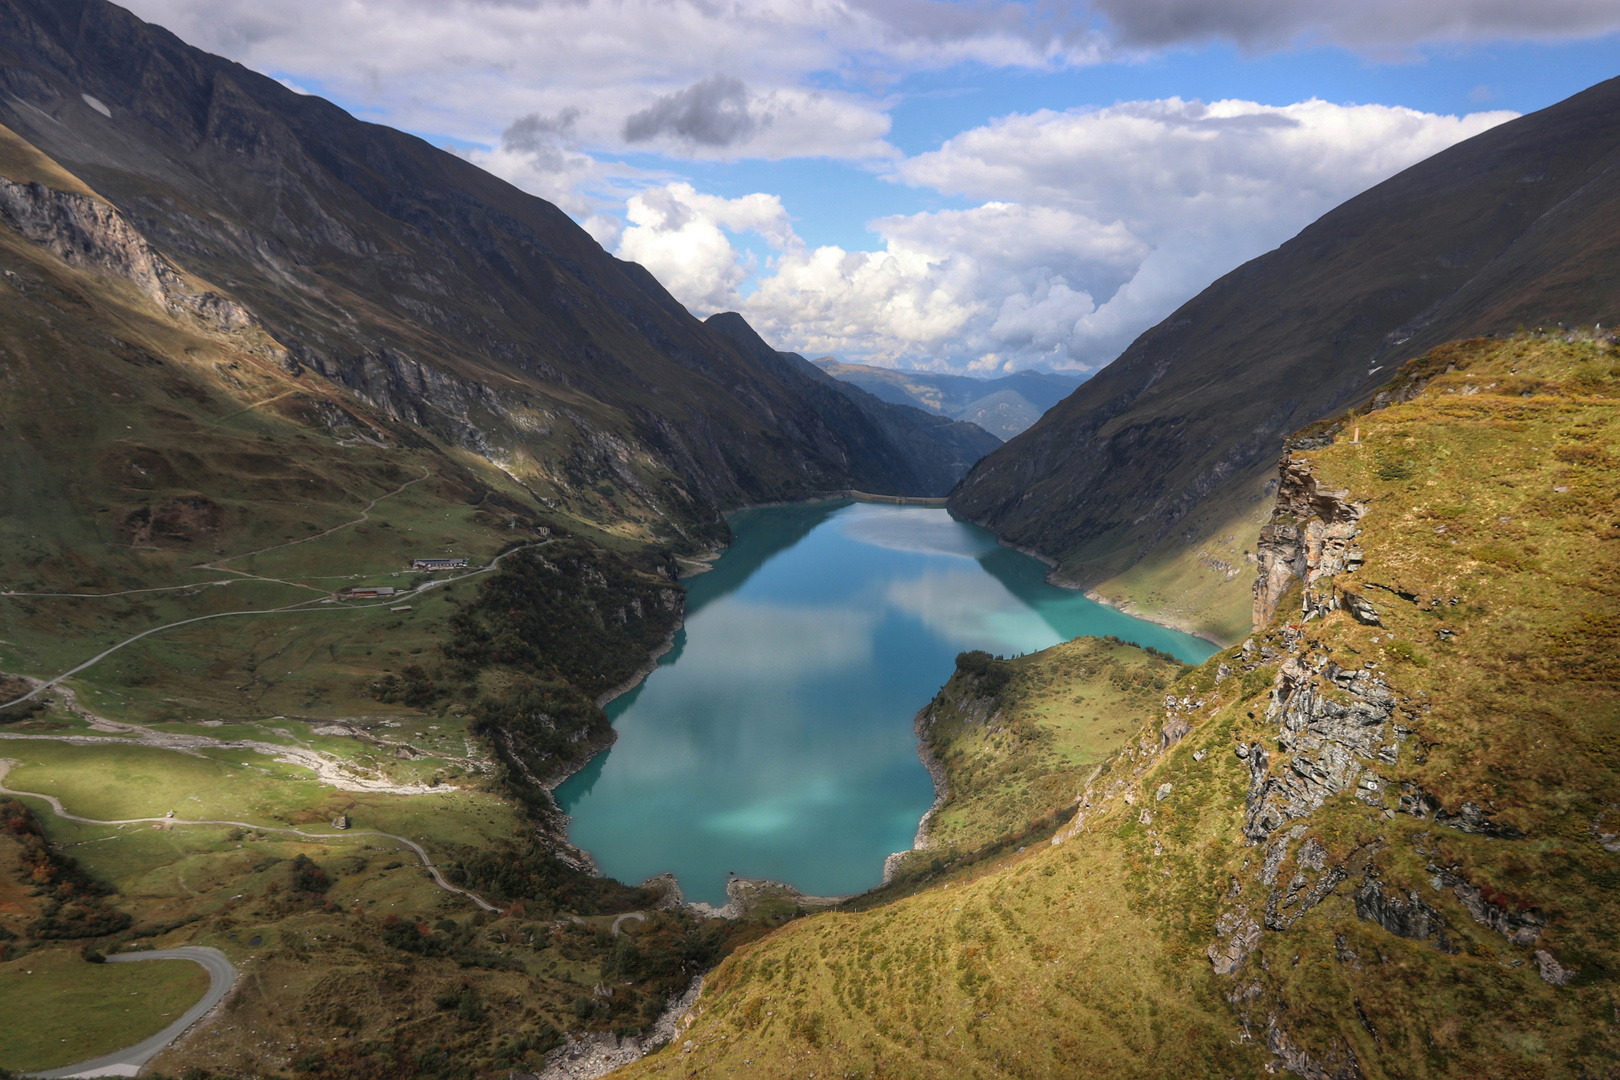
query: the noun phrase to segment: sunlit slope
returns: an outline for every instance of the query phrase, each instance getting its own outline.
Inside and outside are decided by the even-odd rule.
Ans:
[[[1620,80],[1610,80],[1549,108],[1496,127],[1425,160],[1334,209],[1281,246],[1220,278],[1152,329],[1024,433],[985,458],[952,494],[952,512],[1057,561],[1059,575],[1152,618],[1194,627],[1228,644],[1243,634],[1243,584],[1230,574],[1254,553],[1246,537],[1267,510],[1282,435],[1368,399],[1400,364],[1448,340],[1524,328],[1614,324],[1619,315],[1611,285],[1620,255]]]
[[[72,267],[10,228],[0,228],[0,342],[6,370],[0,388],[7,446],[0,472],[0,566],[12,594],[94,594],[78,597],[12,595],[0,601],[5,671],[51,677],[133,634],[180,618],[311,602],[354,583],[415,584],[393,577],[414,557],[456,554],[484,564],[507,544],[538,536],[528,494],[495,468],[375,415],[309,371],[293,376],[278,361],[282,350],[255,322],[211,320],[148,295],[118,266],[141,253],[139,238],[109,228],[84,243],[93,256]],[[124,689],[159,683],[171,694],[189,683],[199,711],[245,705],[272,710],[298,707],[318,684],[328,706],[352,696],[354,681],[386,665],[385,649],[423,645],[415,615],[386,635],[387,612],[326,609],[296,616],[216,622],[176,636],[135,646],[89,676]],[[268,653],[282,657],[273,671],[254,673]],[[284,637],[301,620],[307,632]],[[439,598],[423,602],[430,619]]]
[[[0,704],[71,671],[74,679],[27,704],[39,734],[82,728],[96,715],[135,723],[250,723],[277,715],[369,723],[432,710],[458,731],[507,730],[495,752],[530,756],[540,773],[559,771],[611,741],[611,728],[592,700],[631,676],[679,620],[682,600],[666,555],[605,531],[565,536],[558,523],[579,524],[484,457],[374,408],[346,389],[295,363],[252,313],[155,251],[115,208],[10,132],[0,127],[0,166],[28,184],[0,179],[0,339],[5,452],[0,458],[0,674],[8,675]],[[486,751],[462,740],[443,753],[357,745],[346,738],[307,749],[377,784],[411,784],[464,771]],[[466,567],[434,575],[411,570],[416,558],[464,559]],[[536,709],[571,719],[567,732],[530,730]],[[394,591],[349,602],[340,594],[356,586]],[[241,728],[228,737],[277,741],[281,736]],[[217,740],[227,735],[183,726],[174,734]],[[12,709],[0,725],[27,719]]]
[[[1416,363],[1390,388],[1392,405],[1301,434],[1263,548],[1276,617],[1264,632],[1181,676],[1158,711],[1087,789],[1076,823],[1058,839],[875,912],[813,916],[729,960],[711,979],[684,1041],[632,1068],[627,1075],[1110,1076],[1255,1075],[1268,1066],[1306,1076],[1603,1076],[1620,1050],[1612,1023],[1620,796],[1616,561],[1606,556],[1620,520],[1612,474],[1620,443],[1620,380],[1609,343],[1536,338],[1443,347]]]

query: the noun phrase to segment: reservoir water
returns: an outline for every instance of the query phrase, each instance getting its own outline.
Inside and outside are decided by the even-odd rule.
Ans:
[[[690,580],[686,621],[671,650],[641,685],[608,706],[619,741],[556,790],[558,802],[572,817],[570,840],[592,853],[604,873],[632,884],[666,871],[675,872],[688,899],[724,904],[726,875],[783,880],[811,895],[851,894],[879,884],[885,855],[908,848],[934,793],[918,757],[912,719],[952,674],[956,653],[977,648],[1004,655],[1031,652],[1080,635],[1115,635],[1198,662],[1216,651],[1207,641],[1136,619],[1046,583],[1044,564],[997,544],[992,535],[936,509],[831,502],[744,511],[730,521],[737,539],[709,572]]]

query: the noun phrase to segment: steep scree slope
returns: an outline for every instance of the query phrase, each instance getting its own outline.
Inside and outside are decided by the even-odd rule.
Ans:
[[[1448,340],[1524,326],[1611,324],[1619,315],[1613,285],[1620,266],[1620,80],[1609,80],[1550,108],[1493,129],[1424,161],[1335,209],[1278,249],[1229,273],[1148,332],[1037,424],[980,463],[951,497],[953,512],[1060,562],[1060,575],[1161,617],[1169,616],[1228,642],[1245,632],[1247,594],[1238,574],[1244,538],[1263,517],[1272,464],[1283,434],[1368,397],[1400,363]]]

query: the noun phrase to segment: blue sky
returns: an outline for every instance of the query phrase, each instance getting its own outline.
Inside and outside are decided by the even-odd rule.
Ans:
[[[908,76],[894,85],[889,141],[907,155],[933,150],[952,135],[1011,113],[1093,107],[1124,101],[1178,97],[1208,101],[1234,97],[1277,107],[1314,97],[1337,103],[1401,105],[1430,113],[1463,114],[1490,108],[1531,113],[1620,74],[1620,37],[1611,35],[1569,43],[1511,42],[1429,49],[1418,55],[1381,62],[1341,48],[1324,47],[1248,56],[1229,45],[1179,49],[1142,59],[1049,72],[1010,70],[977,65]],[[867,223],[879,217],[965,207],[972,201],[894,183],[881,171],[823,158],[675,163],[651,154],[620,157],[642,169],[667,169],[705,191],[734,198],[761,190],[781,194],[800,236],[811,245],[832,244],[855,250],[875,242]],[[749,248],[762,255],[765,245],[756,241]]]
[[[333,100],[358,115],[414,132],[563,207],[612,253],[644,263],[696,315],[736,308],[777,346],[861,362],[986,374],[1033,366],[1094,370],[1217,276],[1280,243],[1326,210],[1436,151],[1620,73],[1620,4],[1612,0],[1549,0],[1513,6],[1482,0],[1088,0],[752,0],[726,7],[697,0],[351,0],[338,6],[322,0],[133,0],[130,8],[191,42]]]

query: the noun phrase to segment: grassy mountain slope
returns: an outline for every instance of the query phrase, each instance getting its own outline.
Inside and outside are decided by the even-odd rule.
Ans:
[[[1261,538],[1260,606],[1276,616],[1251,639],[1178,676],[1154,714],[1084,790],[1075,820],[1049,843],[960,870],[943,883],[874,911],[808,917],[730,958],[708,982],[695,1020],[675,1046],[628,1069],[626,1075],[856,1075],[905,1077],[1250,1075],[1281,1070],[1308,1077],[1610,1076],[1619,1049],[1612,1014],[1620,957],[1612,935],[1620,857],[1616,612],[1614,455],[1620,451],[1620,370],[1609,342],[1532,337],[1444,346],[1404,369],[1380,408],[1302,431],[1282,465],[1280,498]],[[1057,685],[1007,683],[1030,717]]]
[[[0,82],[8,89],[0,119],[115,205],[155,248],[249,309],[286,351],[289,368],[311,368],[390,418],[405,420],[501,466],[553,507],[633,538],[700,545],[725,535],[716,508],[852,486],[888,493],[922,494],[899,455],[861,412],[824,415],[804,399],[814,384],[796,371],[760,367],[685,311],[644,269],[611,258],[561,211],[412,136],[357,120],[325,101],[293,93],[269,78],[201,52],[103,0],[0,3]],[[111,116],[86,103],[89,93]]]
[[[1084,378],[1073,374],[1025,371],[990,379],[899,370],[841,362],[828,357],[812,361],[819,369],[845,383],[861,388],[885,401],[922,408],[930,412],[979,425],[1002,439],[1009,439],[1031,426],[1042,414],[1072,392]]]
[[[612,739],[596,697],[628,678],[677,623],[682,606],[669,555],[545,506],[490,459],[372,405],[307,366],[295,366],[252,314],[154,253],[107,201],[10,132],[0,129],[0,176],[0,229],[0,574],[0,703],[124,643],[64,683],[0,714],[0,784],[53,795],[82,817],[228,818],[256,828],[180,825],[124,829],[63,821],[29,798],[38,822],[7,809],[1,828],[83,851],[86,877],[59,887],[7,854],[0,867],[0,981],[39,963],[64,987],[93,984],[79,947],[212,944],[253,965],[230,1018],[187,1046],[199,1068],[269,1072],[302,1060],[305,1071],[421,1073],[420,1057],[455,1049],[446,1077],[536,1061],[566,1030],[639,1029],[735,932],[674,914],[635,929],[645,958],[605,932],[613,914],[652,904],[657,895],[597,878],[539,844],[555,824],[538,780],[568,769]],[[499,905],[503,920],[472,921],[472,902],[434,887],[409,852],[370,831],[414,836],[453,876]],[[22,1049],[0,1038],[0,1067],[62,1065],[83,1056],[79,1040]],[[629,965],[640,988],[592,998],[604,966]],[[466,556],[466,571],[413,573],[412,557]],[[294,887],[299,856],[321,866],[328,888]],[[401,590],[381,600],[333,601],[334,593],[360,585]],[[601,915],[575,934],[550,920]],[[328,842],[287,837],[288,827],[333,834]],[[125,1029],[85,1027],[93,1041]]]
[[[183,619],[238,612],[134,641],[90,672],[97,706],[134,720],[194,720],[235,712],[351,714],[379,709],[371,684],[449,638],[456,586],[400,601],[407,609],[318,603],[347,585],[415,586],[424,575],[398,576],[414,557],[460,555],[483,567],[513,544],[568,545],[551,534],[561,514],[540,515],[524,487],[486,459],[424,436],[421,429],[377,413],[307,368],[289,372],[274,341],[239,307],[217,317],[204,284],[175,273],[160,297],[198,303],[203,315],[178,302],[168,309],[118,268],[149,263],[152,253],[113,216],[98,226],[77,219],[78,267],[12,229],[0,229],[0,344],[7,364],[0,394],[6,420],[0,560],[6,574],[4,671],[52,677],[141,631]],[[655,641],[673,627],[676,611],[648,608]],[[656,558],[642,557],[641,572],[674,593]],[[14,161],[24,145],[0,131]]]
[[[926,855],[929,860],[973,851],[1005,835],[1036,826],[1047,815],[1070,811],[1095,769],[1122,746],[1144,717],[1153,711],[1182,666],[1172,658],[1149,654],[1127,642],[1081,637],[1029,656],[1000,660],[983,653],[964,653],[952,678],[917,721],[928,752],[943,771],[947,796],[928,821]]]
[[[952,511],[1058,561],[1060,576],[1156,616],[1200,626],[1223,642],[1242,632],[1245,587],[1229,571],[1245,562],[1244,541],[1268,507],[1272,460],[1283,434],[1365,399],[1404,361],[1448,340],[1529,325],[1614,323],[1613,279],[1620,266],[1620,88],[1617,79],[1454,146],[1343,204],[1276,250],[1229,273],[1151,330],[1028,431],[981,462],[951,498]]]

